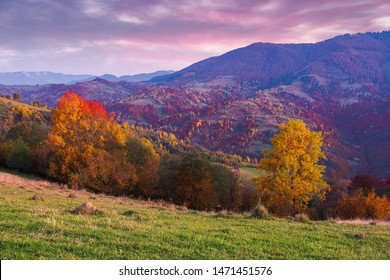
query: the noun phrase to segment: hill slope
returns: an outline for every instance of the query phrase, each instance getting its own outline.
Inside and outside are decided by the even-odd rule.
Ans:
[[[305,223],[288,220],[257,220],[244,215],[228,215],[222,216],[212,213],[188,211],[184,208],[165,203],[137,201],[132,199],[91,194],[84,191],[72,191],[44,181],[28,179],[0,172],[0,215],[1,219],[0,254],[1,259],[226,259],[389,259],[390,234],[387,226],[375,225],[348,225],[329,222],[309,222]],[[103,215],[85,215],[73,214],[68,211],[88,201],[104,211]],[[42,195],[42,201],[30,199],[36,194]]]

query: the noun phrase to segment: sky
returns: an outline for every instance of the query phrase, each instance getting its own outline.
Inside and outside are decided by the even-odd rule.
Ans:
[[[0,0],[0,72],[29,71],[48,71],[72,74],[88,74],[99,75],[107,73],[121,75],[151,72],[159,70],[179,70],[197,61],[257,42],[288,43],[308,43],[322,41],[341,34],[390,30],[390,1],[386,0],[221,0],[104,0]]]

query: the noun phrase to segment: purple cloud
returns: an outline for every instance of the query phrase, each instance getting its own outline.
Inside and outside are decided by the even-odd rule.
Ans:
[[[53,0],[1,0],[0,6],[0,71],[34,70],[46,70],[73,73],[85,73],[100,74],[104,73],[127,74],[165,69],[177,70],[199,60],[256,42],[292,43],[321,41],[340,34],[386,30],[390,30],[390,18],[387,12],[390,8],[390,3],[386,0],[349,0],[345,1],[327,0],[290,0],[248,1],[230,0],[223,1],[211,0],[187,1],[183,0],[165,0],[137,1],[114,0],[110,1],[96,0],[69,0],[65,1]]]

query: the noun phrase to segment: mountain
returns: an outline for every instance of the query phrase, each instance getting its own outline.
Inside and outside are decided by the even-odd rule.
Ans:
[[[40,72],[6,72],[0,73],[0,84],[9,85],[27,85],[48,84],[63,83],[65,84],[87,79],[93,77],[93,75],[77,75],[57,73],[50,72],[46,71]]]
[[[381,33],[347,34],[313,44],[282,44],[258,43],[201,61],[170,75],[152,79],[153,86],[146,92],[129,97],[128,102],[121,101],[112,109],[120,111],[120,106],[127,106],[127,119],[132,119],[164,129],[211,149],[237,153],[243,156],[259,157],[263,148],[271,147],[268,139],[275,133],[277,124],[291,118],[300,118],[305,120],[312,129],[322,130],[325,138],[325,148],[328,158],[327,162],[329,173],[355,174],[359,172],[368,172],[387,177],[390,172],[390,31]],[[148,100],[149,114],[139,115],[139,105],[141,101]],[[137,108],[136,113],[132,113],[132,108]],[[177,94],[171,88],[176,88]]]
[[[390,74],[389,51],[390,31],[380,33],[369,33],[352,35],[348,34],[314,44],[284,44],[256,43],[243,48],[237,49],[217,57],[212,57],[194,64],[186,68],[169,75],[152,79],[152,82],[177,84],[215,81],[219,79],[229,79],[240,84],[249,83],[258,88],[269,88],[276,85],[288,83],[301,76],[313,74],[329,79],[344,80],[352,79],[383,83],[388,86]]]
[[[152,78],[156,78],[162,76],[168,75],[174,73],[174,71],[168,70],[169,71],[162,70],[161,71],[157,71],[152,73],[144,73],[133,75],[125,75],[117,77],[117,76],[110,74],[105,74],[101,76],[95,77],[90,78],[89,80],[93,80],[95,78],[101,78],[107,80],[107,81],[116,82],[124,81],[129,82],[143,82],[151,80]]]
[[[75,90],[87,99],[102,101],[109,110],[115,112],[120,120],[133,124],[160,129],[173,133],[181,139],[199,144],[213,151],[219,151],[260,159],[263,149],[270,148],[270,138],[276,133],[278,124],[290,118],[303,119],[311,129],[322,131],[324,136],[324,148],[327,156],[328,176],[343,177],[365,172],[383,176],[390,176],[390,32],[341,35],[325,41],[312,44],[282,44],[258,43],[201,61],[177,72],[152,79],[146,83],[111,82],[101,78],[70,85],[20,86],[0,86],[0,91],[4,94],[21,93],[22,98],[29,102],[36,99],[54,106],[58,97],[68,90]]]
[[[32,85],[55,84],[71,84],[99,78],[114,82],[124,81],[131,82],[138,82],[147,81],[155,77],[162,76],[174,73],[174,71],[158,71],[151,73],[145,73],[133,75],[126,75],[118,77],[114,75],[110,74],[105,74],[101,76],[89,75],[79,75],[56,73],[45,71],[43,72],[6,72],[0,73],[0,84],[7,85]]]
[[[35,100],[39,100],[43,104],[45,103],[50,106],[56,106],[58,98],[68,91],[74,91],[82,95],[86,99],[99,101],[105,104],[125,99],[130,95],[135,94],[145,87],[137,83],[119,82],[111,82],[101,78],[95,78],[94,80],[90,81],[79,82],[74,84],[55,84],[33,85],[0,86],[0,94],[4,96],[11,96],[15,93],[20,93],[22,100],[27,103],[31,103]]]
[[[153,78],[159,77],[167,75],[174,73],[174,71],[170,70],[166,71],[162,70],[161,71],[157,71],[152,73],[144,73],[133,75],[129,75],[121,76],[117,79],[121,80],[119,81],[135,82],[149,81],[150,80]]]

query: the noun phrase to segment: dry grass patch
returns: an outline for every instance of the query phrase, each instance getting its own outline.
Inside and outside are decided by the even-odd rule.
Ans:
[[[336,223],[339,224],[358,225],[379,225],[390,226],[390,221],[383,221],[368,219],[362,219],[346,220],[336,219]]]
[[[310,220],[309,216],[305,213],[301,213],[294,215],[294,220],[297,221],[302,222],[306,222],[310,221]]]
[[[39,201],[43,201],[43,197],[41,195],[37,194],[36,194],[30,199],[32,200]]]
[[[74,191],[73,191],[69,193],[68,197],[71,198],[77,198],[76,192]]]
[[[40,179],[29,178],[25,178],[15,175],[7,173],[0,171],[0,182],[12,185],[16,185],[20,187],[32,187],[39,190],[42,190],[47,187],[53,187],[66,188],[66,185],[55,183]]]
[[[70,211],[70,212],[74,214],[85,215],[103,215],[107,214],[107,212],[103,210],[98,208],[91,203],[89,202],[87,202],[83,204]]]

